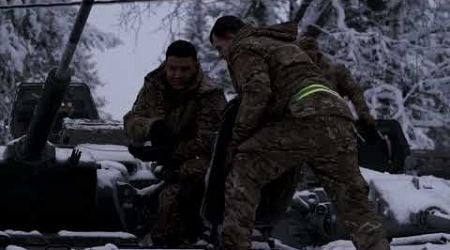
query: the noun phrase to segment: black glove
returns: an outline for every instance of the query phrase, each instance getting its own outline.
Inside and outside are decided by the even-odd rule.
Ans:
[[[155,176],[159,179],[161,179],[167,182],[177,182],[179,179],[181,162],[172,158],[171,160],[160,166],[156,166],[152,171]]]
[[[358,130],[363,138],[367,141],[371,141],[374,142],[378,141],[383,140],[383,139],[380,133],[377,128],[374,120],[366,119],[362,119],[358,120],[357,125]]]
[[[169,183],[177,182],[179,179],[179,170],[171,167],[162,166],[162,168],[158,171],[152,173],[157,177],[157,178],[165,181]]]
[[[153,123],[150,129],[148,137],[151,142],[153,146],[162,147],[174,147],[174,137],[172,133],[169,128],[164,121],[165,120],[158,120]]]

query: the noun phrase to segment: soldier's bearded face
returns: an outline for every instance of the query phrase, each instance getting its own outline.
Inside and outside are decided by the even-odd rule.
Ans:
[[[169,56],[166,60],[166,76],[168,84],[175,90],[181,90],[186,88],[191,85],[197,73],[197,63],[195,59],[190,57],[183,57]]]
[[[229,52],[234,36],[233,34],[229,34],[224,37],[219,37],[215,35],[213,35],[213,46],[215,47],[219,54],[219,56],[221,59],[228,60]]]

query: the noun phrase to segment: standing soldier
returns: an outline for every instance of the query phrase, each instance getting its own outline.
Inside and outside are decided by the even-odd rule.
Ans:
[[[197,52],[194,46],[186,41],[179,40],[172,43],[167,49],[165,62],[145,77],[144,85],[140,91],[131,111],[124,116],[125,131],[133,143],[134,152],[147,141],[151,139],[153,147],[140,154],[145,158],[158,161],[178,174],[171,177],[169,185],[160,193],[158,216],[151,233],[152,240],[155,245],[166,246],[190,243],[201,233],[200,208],[203,193],[204,179],[210,158],[213,133],[217,130],[221,120],[221,113],[226,104],[223,90],[217,87],[203,74],[197,59]],[[161,133],[168,131],[172,138],[161,138]],[[171,141],[172,147],[158,147],[166,142]]]
[[[298,44],[302,50],[306,52],[313,62],[321,69],[324,74],[325,78],[329,81],[336,87],[336,91],[342,96],[348,97],[354,106],[360,122],[364,125],[365,128],[375,130],[375,121],[371,115],[364,98],[363,90],[359,84],[354,81],[349,70],[343,64],[333,64],[330,59],[325,56],[321,51],[315,38],[306,35],[299,38]]]
[[[241,101],[233,130],[230,150],[234,151],[233,166],[226,181],[224,222],[223,229],[223,245],[225,250],[248,250],[250,246],[250,238],[255,218],[255,212],[259,202],[262,187],[289,170],[306,164],[310,166],[332,200],[341,218],[351,234],[353,242],[358,249],[371,250],[381,250],[390,249],[383,227],[379,219],[371,210],[367,196],[368,192],[367,185],[362,177],[357,164],[356,139],[353,134],[353,120],[351,112],[336,90],[336,86],[324,78],[319,69],[299,46],[294,44],[297,34],[273,27],[265,28],[254,28],[243,23],[239,18],[232,16],[225,16],[218,19],[211,30],[210,39],[223,58],[227,61],[234,86],[240,96]]]

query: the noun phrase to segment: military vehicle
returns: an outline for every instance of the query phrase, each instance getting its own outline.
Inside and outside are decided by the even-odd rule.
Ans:
[[[10,129],[13,140],[5,146],[0,146],[0,248],[11,245],[21,246],[30,249],[78,249],[111,243],[118,247],[141,248],[139,242],[148,232],[155,217],[158,203],[158,192],[165,184],[163,180],[157,178],[160,168],[151,163],[139,161],[130,154],[127,146],[128,142],[120,122],[101,120],[87,85],[82,83],[71,83],[68,67],[94,1],[83,0],[73,29],[59,65],[49,73],[45,83],[22,83],[18,85],[10,121]],[[185,247],[182,249],[206,248],[205,241],[197,246]]]
[[[420,177],[416,175],[405,174],[405,160],[410,153],[410,150],[399,123],[393,120],[377,120],[377,131],[367,131],[362,127],[358,127],[358,156],[363,176],[369,185],[370,191],[370,199],[374,204],[377,212],[383,219],[389,238],[395,238],[435,233],[450,232],[450,201],[446,197],[450,194],[449,181],[430,176]],[[256,216],[256,227],[261,231],[264,241],[273,237],[298,248],[322,245],[334,240],[350,238],[348,234],[336,215],[336,211],[326,193],[309,169],[305,167],[301,171],[293,170],[264,188],[261,195],[262,199],[259,205]],[[218,137],[210,169],[208,186],[214,186],[208,189],[205,198],[209,198],[203,212],[212,225],[212,234],[221,222],[224,203],[223,198],[224,181],[223,172],[227,172],[223,162],[225,156],[224,153],[238,105],[237,100],[233,100],[226,109],[224,122]],[[411,243],[414,239],[424,243],[426,240],[415,238],[410,240],[396,241],[398,245]],[[290,202],[290,206],[283,206],[283,202]],[[297,189],[294,194],[296,182]]]
[[[84,84],[70,83],[70,72],[68,68],[93,4],[93,0],[83,0],[76,21],[58,67],[49,73],[45,83],[23,83],[18,88],[10,124],[11,134],[15,139],[5,146],[0,146],[0,230],[4,230],[0,235],[0,248],[12,244],[25,246],[38,249],[61,245],[76,247],[91,246],[110,242],[122,246],[137,246],[137,236],[145,232],[151,219],[146,213],[155,209],[156,202],[151,202],[151,197],[140,200],[140,197],[151,195],[163,184],[150,171],[151,165],[138,160],[128,153],[127,144],[121,123],[100,120],[88,87]]]
[[[121,122],[110,120],[100,119],[97,109],[89,88],[85,83],[70,83],[68,86],[61,104],[56,114],[55,120],[50,131],[48,140],[54,144],[70,146],[85,143],[100,144],[127,145],[128,141],[123,131],[123,126]],[[18,84],[11,114],[10,130],[13,140],[25,135],[33,117],[33,112],[38,103],[43,91],[44,83],[22,83]]]
[[[448,159],[448,155],[439,154],[440,157],[426,157],[423,151],[417,152],[411,157],[409,147],[397,121],[390,120],[379,120],[376,125],[383,138],[370,137],[366,134],[358,140],[359,162],[362,174],[369,186],[369,199],[373,204],[376,212],[382,219],[388,236],[392,245],[399,246],[414,245],[418,247],[428,244],[448,245],[447,233],[450,233],[450,200],[448,199],[450,192],[448,169],[442,167],[442,162]],[[310,172],[306,170],[302,185],[296,192],[286,213],[279,224],[274,227],[273,236],[292,246],[301,247],[316,245],[322,245],[340,239],[350,239],[348,234],[336,215],[336,211],[326,193]],[[370,139],[363,142],[363,138]]]

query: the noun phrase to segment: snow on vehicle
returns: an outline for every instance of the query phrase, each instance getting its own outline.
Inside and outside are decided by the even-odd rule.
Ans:
[[[0,146],[0,229],[4,230],[0,237],[0,247],[14,244],[45,248],[55,244],[89,246],[110,243],[127,246],[137,246],[139,232],[146,231],[146,226],[150,221],[146,213],[152,209],[151,198],[139,200],[140,197],[154,193],[159,182],[150,171],[150,165],[137,160],[128,153],[127,144],[121,123],[100,121],[88,88],[83,84],[70,84],[71,73],[68,68],[93,4],[93,0],[83,0],[69,39],[58,67],[50,72],[44,84],[27,83],[19,85],[11,119],[11,132],[16,138],[5,146]],[[154,187],[137,194],[138,187]],[[64,119],[64,117],[78,118],[78,120]],[[23,233],[29,230],[33,233]]]

